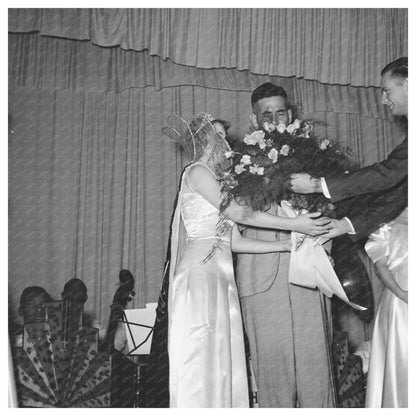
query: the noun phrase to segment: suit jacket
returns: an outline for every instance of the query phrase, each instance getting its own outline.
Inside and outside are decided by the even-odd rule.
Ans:
[[[362,196],[354,197],[352,207],[346,215],[351,221],[357,234],[351,236],[354,242],[362,238],[366,237],[372,232],[376,230],[379,226],[392,220],[398,216],[408,205],[408,180],[406,176],[401,182],[394,187],[384,192],[375,193],[368,196]]]
[[[253,254],[238,254],[237,258],[236,273],[236,279],[240,298],[267,291],[272,285],[276,278],[280,260],[280,252],[275,253]],[[282,235],[285,240],[290,235],[286,232],[276,230],[248,227],[241,232],[247,238],[253,238],[268,241],[274,241],[279,240]],[[273,207],[268,212],[274,215],[278,213],[277,207]]]
[[[336,177],[331,177],[325,178],[327,186],[333,203],[353,196],[381,191],[391,188],[401,182],[408,174],[408,145],[406,136],[404,141],[393,150],[386,160],[363,168],[355,172]]]

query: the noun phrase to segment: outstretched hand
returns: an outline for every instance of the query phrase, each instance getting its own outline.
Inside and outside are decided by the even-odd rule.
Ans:
[[[321,182],[319,178],[315,178],[310,175],[306,173],[291,174],[291,188],[293,192],[306,194],[315,193],[322,193],[322,189]]]
[[[334,238],[347,233],[353,231],[350,224],[346,219],[345,217],[339,220],[337,219],[330,219],[330,223],[331,227],[325,236],[326,237],[330,238]]]
[[[322,214],[318,212],[313,213],[309,213],[300,215],[293,219],[295,224],[292,231],[295,231],[312,236],[327,235],[329,231],[332,227],[330,218],[324,217],[318,218]]]

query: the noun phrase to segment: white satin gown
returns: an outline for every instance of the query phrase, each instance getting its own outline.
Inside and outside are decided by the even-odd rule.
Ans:
[[[365,407],[379,408],[383,407],[396,408],[408,406],[408,305],[387,288],[384,288],[375,319],[371,348]],[[387,264],[394,277],[395,282],[399,285],[402,290],[408,291],[408,209],[406,208],[395,220],[383,226],[370,236],[369,240],[366,244],[366,251],[374,262],[383,257],[387,257]]]
[[[218,408],[239,407],[249,407],[248,388],[242,322],[239,301],[234,276],[229,231],[223,236],[221,245],[217,248],[213,257],[205,263],[203,262],[215,242],[215,233],[219,211],[198,193],[192,190],[188,182],[189,166],[183,174],[181,188],[172,226],[171,257],[168,312],[169,316],[168,348],[170,372],[169,386],[170,390],[170,407]]]

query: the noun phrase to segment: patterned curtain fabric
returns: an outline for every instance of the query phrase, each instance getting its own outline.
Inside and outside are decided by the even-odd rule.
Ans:
[[[247,70],[255,74],[293,76],[333,84],[348,84],[356,86],[379,86],[379,71],[386,63],[407,53],[407,9],[223,9],[9,9],[9,32],[29,32],[38,31],[42,35],[90,41],[99,46],[119,46],[123,49],[139,51],[148,50],[151,55],[170,60],[178,64],[200,68],[235,68],[239,70]]]
[[[135,275],[137,295],[131,305],[135,308],[156,300],[160,289],[172,207],[181,170],[186,163],[180,151],[160,131],[170,113],[188,118],[202,110],[232,122],[231,135],[239,139],[249,127],[250,92],[263,82],[270,81],[283,86],[302,117],[316,117],[328,123],[320,132],[349,146],[360,163],[366,164],[383,159],[403,138],[389,121],[380,100],[379,72],[386,63],[407,53],[407,11],[399,9],[329,9],[208,9],[9,9],[9,61],[9,305],[15,318],[21,290],[30,285],[43,285],[54,298],[59,298],[65,282],[74,276],[83,279],[90,292],[85,311],[105,329],[110,312],[109,307],[118,283],[118,272],[125,267]],[[349,30],[343,34],[343,47],[334,43],[340,30],[340,17]],[[344,60],[345,47],[349,52],[349,61]],[[379,22],[370,31],[369,22]],[[327,51],[333,62],[322,56]],[[353,38],[358,46],[352,49]]]

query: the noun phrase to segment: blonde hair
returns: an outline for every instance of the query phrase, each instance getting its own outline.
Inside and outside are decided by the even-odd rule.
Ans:
[[[195,161],[201,160],[207,163],[215,173],[218,179],[221,179],[226,171],[228,171],[231,166],[231,161],[225,157],[225,152],[230,151],[231,149],[227,141],[220,136],[216,131],[211,121],[203,116],[198,116],[189,122],[190,134],[192,134],[194,139],[195,153]]]

